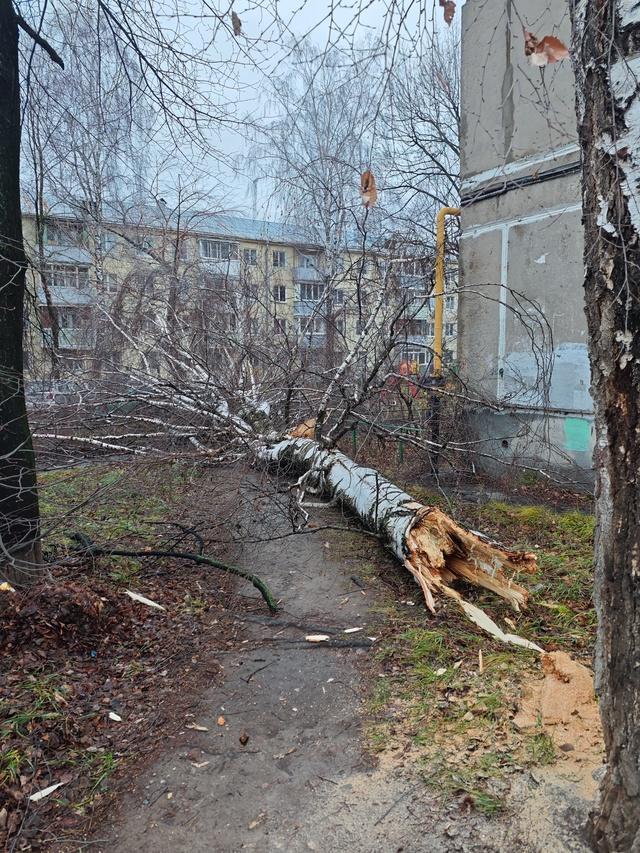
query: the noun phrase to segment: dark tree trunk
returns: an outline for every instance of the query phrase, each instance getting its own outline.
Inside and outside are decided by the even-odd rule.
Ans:
[[[25,403],[23,373],[23,320],[26,264],[22,233],[19,174],[20,152],[20,94],[18,64],[18,26],[11,0],[0,0],[0,573],[14,580],[27,580],[35,575],[40,562],[39,515],[34,456]]]
[[[579,135],[583,154],[583,195],[585,238],[585,293],[596,426],[596,497],[595,600],[599,623],[595,665],[608,762],[597,813],[592,816],[591,837],[597,851],[640,851],[640,310],[640,97],[638,90],[640,35],[640,4],[626,0],[573,0],[571,5]]]

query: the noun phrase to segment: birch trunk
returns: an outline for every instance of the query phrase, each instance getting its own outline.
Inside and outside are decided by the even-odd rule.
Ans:
[[[608,763],[602,786],[598,813],[592,817],[591,831],[594,848],[600,851],[640,851],[640,489],[640,97],[637,90],[640,73],[640,3],[629,0],[579,0],[571,5],[579,135],[583,154],[583,200],[585,236],[585,292],[597,440],[595,456],[596,492],[595,601],[598,617],[598,635],[595,657],[596,687],[600,701]]]
[[[528,592],[512,581],[515,572],[535,570],[535,556],[529,553],[508,551],[457,524],[438,508],[423,505],[385,478],[376,470],[360,466],[339,451],[325,449],[311,439],[293,437],[260,450],[261,460],[317,476],[319,488],[331,497],[339,501],[358,517],[365,527],[378,535],[415,578],[431,611],[435,612],[434,596],[440,593],[454,600],[471,620],[500,640],[540,651],[535,644],[514,635],[504,633],[483,611],[465,600],[450,584],[457,579],[490,590],[508,601],[516,611],[527,604]],[[314,429],[311,423],[300,429]]]

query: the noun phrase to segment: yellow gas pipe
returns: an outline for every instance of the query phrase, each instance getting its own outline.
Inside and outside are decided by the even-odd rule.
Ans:
[[[435,300],[434,320],[433,369],[433,375],[434,379],[440,379],[442,374],[443,329],[444,323],[444,296],[445,274],[445,220],[447,216],[460,216],[460,208],[444,207],[439,210],[436,219],[436,245],[435,280],[433,293]]]

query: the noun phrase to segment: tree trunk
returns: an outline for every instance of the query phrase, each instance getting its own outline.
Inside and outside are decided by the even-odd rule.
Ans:
[[[20,90],[18,64],[18,26],[11,0],[0,0],[0,155],[0,573],[14,580],[25,580],[33,577],[40,563],[39,515],[34,456],[25,404],[23,370],[23,320],[26,264],[22,233],[19,174],[20,154]]]
[[[309,420],[292,432],[292,437],[261,449],[259,455],[263,462],[291,468],[303,473],[299,483],[302,491],[309,488],[310,483],[344,505],[371,531],[377,534],[414,577],[421,589],[429,609],[435,613],[434,595],[442,594],[454,600],[473,622],[503,642],[542,651],[536,644],[514,635],[505,633],[479,608],[463,599],[459,592],[449,585],[457,579],[489,590],[507,600],[516,611],[527,605],[528,591],[512,582],[511,576],[518,571],[534,571],[536,564],[535,556],[529,553],[508,551],[477,534],[462,528],[438,508],[422,505],[375,470],[361,466],[338,451],[325,449],[317,442],[305,437],[314,432],[314,420]]]
[[[583,157],[583,216],[585,231],[585,293],[596,429],[596,500],[595,601],[599,623],[595,656],[596,688],[599,696],[607,756],[607,771],[602,783],[599,810],[592,817],[591,832],[594,848],[600,851],[640,851],[640,409],[640,97],[637,90],[640,73],[640,4],[626,0],[575,0],[571,3],[578,125]]]

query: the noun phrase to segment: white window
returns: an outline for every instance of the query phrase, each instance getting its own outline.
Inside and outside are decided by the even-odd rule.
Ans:
[[[300,317],[297,318],[298,328],[298,334],[310,335],[317,334],[323,334],[325,330],[324,324],[324,320],[320,318]]]
[[[315,269],[316,266],[314,257],[310,255],[303,255],[302,258],[301,267],[305,269]]]
[[[324,293],[324,283],[302,283],[300,286],[300,299],[304,301],[319,301]]]
[[[410,365],[415,363],[421,366],[426,365],[427,359],[427,353],[423,350],[410,350],[406,352],[405,359]]]
[[[333,300],[335,305],[340,306],[344,304],[344,295],[345,297],[344,290],[336,289],[333,295]]]
[[[243,249],[243,259],[245,264],[251,266],[257,266],[257,249]]]
[[[452,322],[447,322],[449,323],[445,323],[444,332],[445,336],[454,336],[456,333],[456,324]]]
[[[431,337],[435,336],[435,325],[433,322],[430,322],[426,323],[426,328],[425,335]]]
[[[274,332],[277,334],[286,334],[286,328],[287,324],[286,319],[280,318],[274,318]]]
[[[110,293],[118,293],[118,280],[116,275],[112,273],[103,273],[103,287],[105,292]]]
[[[82,228],[80,225],[71,223],[47,223],[45,227],[45,242],[50,245],[65,247],[77,246],[82,243]]]
[[[73,265],[49,264],[44,267],[44,275],[49,286],[73,288],[80,290],[86,290],[89,285],[89,272],[88,267],[84,267]]]
[[[286,255],[285,251],[281,250],[274,250],[272,253],[272,262],[274,268],[284,268],[286,265]]]
[[[206,239],[199,239],[199,253],[202,258],[221,261],[238,260],[238,244],[226,241],[221,241]]]
[[[63,329],[76,329],[81,328],[81,317],[78,311],[68,308],[58,310],[57,317],[59,326]]]
[[[448,310],[452,310],[455,306],[455,297],[453,296],[446,296],[445,299],[445,308]]]
[[[102,231],[99,238],[99,243],[101,248],[103,252],[109,252],[115,247],[117,239],[115,234],[111,232],[107,231]]]
[[[274,301],[279,302],[286,302],[286,287],[283,285],[274,285],[273,288],[273,297]]]

